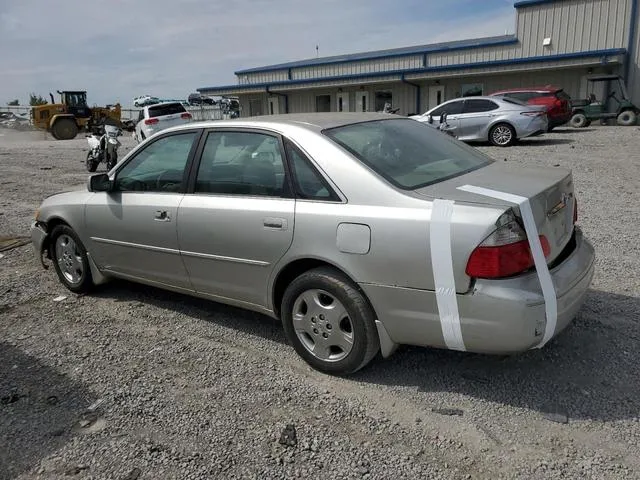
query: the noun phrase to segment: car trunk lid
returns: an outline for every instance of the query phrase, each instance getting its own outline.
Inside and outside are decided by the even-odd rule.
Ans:
[[[191,121],[191,116],[181,104],[177,103],[173,104],[162,104],[149,107],[149,117],[156,119],[163,129],[171,127],[171,126],[180,125]]]
[[[508,208],[512,206],[516,216],[522,219],[520,209],[512,203],[492,197],[460,190],[461,186],[468,185],[524,197],[529,200],[539,234],[546,236],[551,250],[546,262],[552,263],[560,254],[569,242],[573,233],[573,222],[575,206],[574,197],[574,186],[571,172],[565,169],[557,168],[518,167],[496,162],[485,167],[447,181],[416,190],[417,194],[433,198],[444,198],[459,202]]]

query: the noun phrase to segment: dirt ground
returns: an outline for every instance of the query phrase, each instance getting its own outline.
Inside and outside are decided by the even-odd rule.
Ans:
[[[379,360],[349,379],[336,379],[313,371],[288,347],[280,324],[261,315],[125,282],[112,282],[88,296],[75,296],[63,288],[52,269],[45,271],[35,259],[30,244],[0,254],[0,479],[117,479],[294,478],[547,479],[551,478],[614,479],[640,478],[640,167],[640,127],[596,127],[581,130],[561,129],[510,148],[478,147],[499,161],[572,168],[579,198],[579,223],[597,248],[597,272],[585,305],[573,325],[545,348],[514,357],[495,357],[404,347],[388,360]],[[55,141],[43,134],[0,130],[0,236],[27,236],[34,211],[45,196],[86,182],[86,140]],[[280,442],[283,430],[288,424],[295,426],[296,440]],[[127,136],[120,156],[134,145]]]

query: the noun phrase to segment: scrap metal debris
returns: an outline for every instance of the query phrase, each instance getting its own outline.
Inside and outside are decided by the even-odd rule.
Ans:
[[[21,236],[0,236],[0,251],[7,251],[31,243],[31,239],[29,237]]]
[[[295,427],[293,424],[288,424],[282,431],[280,436],[279,443],[283,445],[292,447],[297,445],[297,435]]]

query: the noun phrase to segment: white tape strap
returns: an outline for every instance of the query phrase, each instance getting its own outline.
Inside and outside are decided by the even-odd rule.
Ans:
[[[465,185],[457,188],[460,190],[498,199],[517,204],[519,206],[532,255],[541,287],[545,304],[546,324],[543,338],[536,348],[542,348],[554,335],[557,324],[557,298],[551,275],[545,258],[531,206],[528,198],[494,190],[469,185]]]
[[[431,257],[437,304],[445,345],[452,350],[466,351],[462,335],[456,293],[451,244],[451,221],[453,213],[454,201],[435,199],[433,205],[430,226],[430,241]]]

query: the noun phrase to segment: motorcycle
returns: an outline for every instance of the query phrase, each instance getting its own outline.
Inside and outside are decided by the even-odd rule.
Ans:
[[[101,128],[99,133],[92,133],[86,136],[89,146],[89,151],[86,160],[86,167],[89,172],[95,172],[98,165],[102,162],[106,163],[107,170],[111,170],[117,163],[118,155],[117,151],[121,144],[117,137],[122,136],[122,131],[119,127],[105,124]]]

